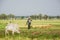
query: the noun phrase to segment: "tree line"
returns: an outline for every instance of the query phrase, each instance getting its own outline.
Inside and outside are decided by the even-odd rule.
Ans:
[[[31,18],[36,20],[37,19],[41,19],[39,20],[46,19],[44,20],[51,19],[60,19],[60,16],[50,16],[46,14],[45,15],[39,14],[37,15],[32,15],[30,16]]]
[[[46,15],[39,14],[37,15],[30,15],[31,18],[36,20],[37,19],[42,20],[43,19],[47,20],[48,19],[60,19],[60,16],[49,16],[45,14]],[[14,18],[17,19],[24,19],[30,16],[16,16],[13,14],[7,14],[9,15],[5,14],[0,14],[0,19],[5,19],[3,20],[8,19]]]
[[[0,19],[8,19],[16,17],[14,16],[16,15],[10,14],[8,15],[4,14],[0,14]]]

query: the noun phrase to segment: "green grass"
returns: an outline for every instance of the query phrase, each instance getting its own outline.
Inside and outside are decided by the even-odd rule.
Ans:
[[[26,21],[27,20],[0,20],[0,40],[33,40],[31,39],[36,40],[60,40],[60,20],[32,20],[32,25],[33,25],[29,31],[27,28]],[[21,33],[19,34],[15,33],[15,35],[13,37],[10,33],[10,35],[7,35],[5,36],[4,32],[5,34],[4,29],[5,27],[9,21],[12,21],[14,23],[18,23],[20,28]],[[42,28],[36,27],[34,28],[33,26],[40,25],[45,25],[46,24],[51,24],[53,26],[49,28]]]

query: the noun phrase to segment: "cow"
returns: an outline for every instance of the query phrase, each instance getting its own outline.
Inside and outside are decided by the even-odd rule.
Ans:
[[[16,24],[12,23],[8,23],[8,24],[5,28],[5,34],[9,34],[10,31],[12,34],[13,36],[15,32],[19,34],[20,32],[20,28],[19,30],[18,24],[14,23]]]

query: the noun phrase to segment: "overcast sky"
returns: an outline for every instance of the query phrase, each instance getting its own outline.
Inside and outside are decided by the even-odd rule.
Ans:
[[[43,14],[52,15],[56,16],[54,15],[60,15],[60,0],[0,0],[0,14],[3,13],[10,14],[11,13],[17,16],[26,16],[36,14],[42,13]]]

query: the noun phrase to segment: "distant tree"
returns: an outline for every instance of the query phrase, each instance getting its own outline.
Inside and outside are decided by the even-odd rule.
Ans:
[[[48,15],[44,15],[43,17],[46,21],[48,19]]]
[[[37,19],[37,15],[34,15],[34,19],[36,20]]]
[[[52,19],[52,16],[48,16],[49,19]]]
[[[9,13],[8,18],[14,18],[15,16],[16,15],[10,14]]]
[[[40,14],[38,15],[40,20],[42,19],[42,14]]]
[[[36,15],[36,19],[39,19],[39,15]]]
[[[33,19],[34,19],[34,15],[29,16]]]
[[[24,19],[24,16],[19,17],[22,19]]]
[[[36,20],[37,19],[37,15],[32,15],[30,16],[31,18]]]
[[[31,18],[37,20],[35,19],[40,19],[41,21],[42,17],[42,14],[38,14],[40,15],[32,15],[30,16]]]
[[[0,15],[0,19],[7,19],[7,15],[3,13],[3,14]]]
[[[60,16],[56,16],[57,19],[60,19]]]

